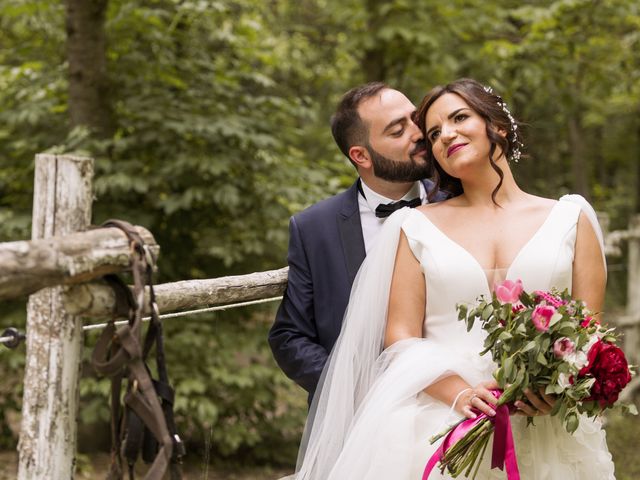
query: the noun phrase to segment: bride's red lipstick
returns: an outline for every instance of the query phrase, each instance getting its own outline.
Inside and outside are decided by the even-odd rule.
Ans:
[[[466,146],[468,144],[460,143],[462,144],[457,144],[453,145],[447,149],[447,157],[449,157],[460,149]]]

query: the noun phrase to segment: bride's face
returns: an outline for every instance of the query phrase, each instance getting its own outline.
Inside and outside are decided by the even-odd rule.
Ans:
[[[433,156],[445,172],[454,177],[462,179],[479,167],[489,166],[488,161],[491,143],[487,135],[485,120],[476,112],[458,95],[451,93],[446,93],[436,100],[427,111],[425,121],[426,136],[432,147]],[[498,158],[499,150],[493,157]]]

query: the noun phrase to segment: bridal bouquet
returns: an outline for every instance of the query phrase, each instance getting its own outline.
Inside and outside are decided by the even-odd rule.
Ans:
[[[557,399],[550,414],[559,417],[568,432],[573,433],[578,427],[579,415],[596,416],[616,402],[621,391],[631,381],[631,374],[625,355],[616,344],[617,336],[613,328],[606,328],[597,321],[582,301],[571,298],[567,291],[536,291],[529,293],[524,291],[520,280],[507,280],[495,287],[492,299],[480,298],[478,304],[470,308],[462,303],[457,306],[459,319],[465,321],[469,331],[478,320],[487,334],[482,355],[490,352],[498,366],[494,376],[501,390],[493,392],[499,397],[496,419],[481,414],[475,419],[464,419],[446,432],[433,438],[432,443],[443,436],[448,435],[440,449],[424,470],[426,476],[438,459],[443,472],[445,467],[454,478],[463,473],[468,476],[483,455],[492,433],[495,433],[492,468],[507,466],[507,473],[517,471],[508,415],[514,400],[525,399],[524,390],[538,391],[543,388],[546,394],[555,394]],[[632,413],[638,413],[632,405],[622,407]],[[529,417],[528,424],[534,421]]]

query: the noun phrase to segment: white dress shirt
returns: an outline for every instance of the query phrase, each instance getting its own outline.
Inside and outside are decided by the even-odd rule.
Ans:
[[[379,204],[386,204],[397,201],[385,197],[375,192],[367,186],[365,182],[361,179],[361,185],[364,196],[359,192],[358,197],[358,201],[365,248],[367,255],[374,244],[375,238],[383,225],[385,218],[376,218],[375,211]],[[427,193],[422,182],[417,181],[405,195],[400,200],[410,200],[419,196],[422,204],[427,203]]]

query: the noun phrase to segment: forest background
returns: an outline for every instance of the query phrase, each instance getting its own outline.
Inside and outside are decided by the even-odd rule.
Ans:
[[[417,103],[430,87],[467,75],[490,85],[507,100],[516,117],[524,121],[527,155],[515,168],[519,183],[530,192],[556,198],[569,191],[582,194],[611,218],[610,229],[625,228],[631,214],[640,212],[640,4],[635,0],[449,0],[445,2],[408,0],[3,0],[0,4],[0,242],[30,238],[34,154],[74,152],[96,158],[94,224],[116,217],[148,227],[162,247],[157,282],[216,277],[278,268],[285,265],[289,215],[352,184],[356,173],[335,147],[329,131],[329,118],[342,93],[363,81],[384,80]],[[176,410],[180,430],[194,456],[216,461],[292,465],[306,412],[305,394],[278,371],[265,341],[273,317],[273,306],[165,322],[169,371],[177,390]],[[83,372],[79,423],[82,448],[108,450],[108,383],[96,377],[88,366]],[[14,449],[17,441],[25,348],[0,353],[0,448]],[[607,309],[613,312],[625,303],[624,259],[616,260],[611,269]],[[24,301],[2,304],[0,326],[24,326]],[[97,335],[87,334],[86,344],[91,346]]]

